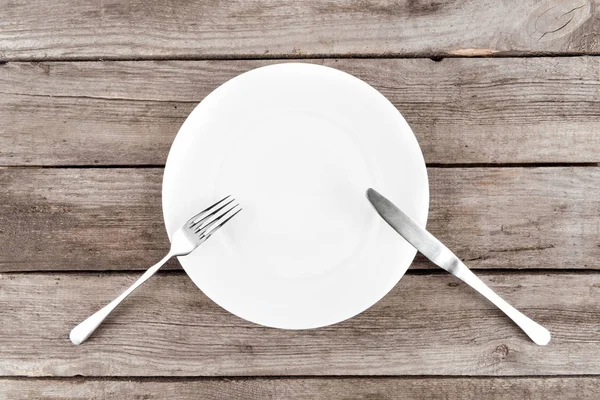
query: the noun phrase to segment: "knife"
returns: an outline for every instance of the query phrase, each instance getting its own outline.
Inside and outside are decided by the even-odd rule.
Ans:
[[[414,247],[432,262],[458,278],[473,288],[504,312],[511,319],[538,345],[547,345],[551,338],[550,332],[545,328],[529,318],[513,307],[499,296],[486,285],[450,250],[430,233],[422,227],[385,197],[370,187],[367,191],[367,197],[379,215],[397,232]]]

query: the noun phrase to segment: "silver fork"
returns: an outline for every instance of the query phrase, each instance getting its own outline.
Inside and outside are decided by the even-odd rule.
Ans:
[[[173,234],[170,250],[166,256],[156,264],[151,267],[133,284],[117,298],[76,326],[70,333],[70,339],[72,343],[78,345],[86,341],[89,337],[115,308],[130,294],[143,283],[152,276],[173,256],[181,256],[189,254],[238,213],[241,209],[238,203],[234,203],[235,200],[227,196],[211,206],[190,218],[186,223]]]

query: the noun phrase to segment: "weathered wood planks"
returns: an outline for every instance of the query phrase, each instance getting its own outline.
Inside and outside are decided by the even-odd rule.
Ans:
[[[0,397],[6,400],[19,400],[25,398],[34,398],[40,400],[97,400],[109,398],[114,399],[162,399],[166,396],[183,400],[218,400],[222,399],[239,400],[255,399],[286,400],[310,399],[315,400],[346,399],[384,399],[475,400],[512,400],[516,399],[543,400],[549,399],[576,400],[596,400],[600,395],[600,377],[519,378],[515,377],[493,378],[386,378],[340,378],[246,379],[233,378],[225,379],[207,379],[174,381],[168,380],[154,380],[74,379],[46,380],[34,379],[22,380],[0,379]]]
[[[0,172],[0,271],[52,270],[110,270],[145,269],[167,253],[168,242],[162,219],[161,202],[162,168],[43,169],[33,168],[2,168]],[[493,268],[600,269],[600,167],[552,167],[548,168],[429,168],[431,200],[428,228],[473,268]],[[430,267],[428,261],[418,258],[414,268]]]
[[[67,338],[70,328],[113,298],[137,278],[138,274],[1,274],[0,279],[0,308],[2,312],[0,359],[0,376],[105,376],[348,375],[460,375],[483,376],[600,374],[600,343],[598,332],[600,320],[600,276],[596,274],[513,274],[481,273],[482,279],[508,301],[547,327],[553,334],[553,341],[546,347],[536,346],[505,316],[482,297],[450,275],[406,275],[384,299],[357,317],[337,325],[313,330],[291,331],[264,328],[242,320],[220,308],[201,293],[183,273],[173,272],[155,276],[115,311],[89,341],[80,346],[73,346]]]
[[[420,0],[406,1],[303,0],[292,2],[269,0],[220,2],[216,1],[174,1],[167,3],[156,0],[137,2],[131,0],[90,3],[68,0],[54,1],[51,6],[5,0],[0,3],[2,14],[0,22],[0,60],[34,59],[186,58],[275,57],[298,57],[316,55],[380,56],[425,55],[488,56],[498,54],[532,54],[549,53],[568,54],[597,53],[600,49],[597,35],[600,30],[597,0],[529,1],[514,0],[499,2],[491,0],[443,1]]]
[[[445,59],[438,63],[427,59],[370,59],[308,60],[341,69],[357,76],[379,89],[403,114],[415,132],[428,163],[455,164],[479,163],[490,164],[515,163],[600,163],[600,57],[562,58]],[[171,143],[181,124],[196,104],[221,83],[247,70],[278,61],[202,61],[35,63],[6,63],[0,69],[0,165],[164,165]]]
[[[200,398],[321,399],[343,398],[470,399],[595,399],[600,398],[600,169],[600,6],[599,0],[415,1],[302,0],[298,1],[105,1],[98,3],[63,0],[46,3],[0,0],[0,167],[0,196],[0,399]],[[498,293],[551,330],[554,338],[549,347],[539,348],[487,301],[447,274],[408,274],[384,300],[352,320],[315,331],[283,331],[259,327],[229,314],[207,299],[181,272],[160,273],[125,302],[87,344],[76,348],[67,340],[70,327],[113,298],[138,277],[138,272],[76,272],[141,269],[161,258],[168,246],[160,209],[161,167],[164,163],[176,131],[193,107],[218,85],[247,70],[289,59],[318,63],[345,70],[376,87],[402,112],[417,136],[429,166],[432,199],[428,227],[473,268],[542,269],[549,271],[477,272]],[[591,55],[574,57],[520,58],[533,55]],[[433,268],[419,256],[412,268]],[[558,168],[521,168],[525,165],[571,165]],[[230,375],[249,376],[224,380],[205,377]],[[120,167],[80,169],[71,166]],[[469,163],[490,168],[465,168]]]

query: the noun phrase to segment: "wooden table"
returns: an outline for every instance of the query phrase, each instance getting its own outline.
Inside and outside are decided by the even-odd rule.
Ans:
[[[67,399],[111,398],[246,399],[419,398],[460,399],[600,399],[600,14],[600,1],[447,0],[365,1],[346,0],[120,1],[87,2],[74,0],[44,2],[0,0],[0,399]],[[68,341],[70,327],[110,300],[167,251],[168,244],[160,209],[160,185],[168,149],[181,123],[201,99],[225,80],[257,66],[297,59],[330,66],[352,73],[379,89],[402,112],[417,135],[427,163],[431,187],[429,229],[459,254],[500,295],[551,330],[554,338],[548,347],[537,347],[499,311],[458,280],[419,257],[395,289],[373,308],[342,324],[310,331],[285,331],[259,327],[227,313],[202,295],[174,261],[124,303],[87,344],[77,347]]]

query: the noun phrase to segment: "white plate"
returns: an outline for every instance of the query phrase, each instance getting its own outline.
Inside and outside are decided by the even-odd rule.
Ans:
[[[229,224],[193,253],[179,259],[184,269],[198,287],[216,303],[237,316],[265,326],[289,329],[315,328],[339,322],[356,315],[374,304],[394,287],[411,263],[416,251],[395,233],[373,210],[365,196],[366,188],[373,187],[383,193],[424,226],[427,218],[429,196],[426,169],[420,148],[409,126],[393,105],[375,89],[351,75],[331,68],[306,63],[289,63],[268,66],[247,72],[227,82],[208,95],[193,111],[182,126],[169,153],[163,180],[163,212],[169,236],[193,214],[228,194],[234,195],[244,208]]]

